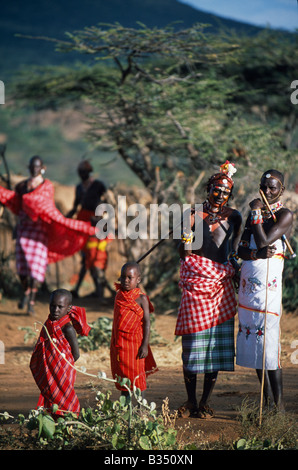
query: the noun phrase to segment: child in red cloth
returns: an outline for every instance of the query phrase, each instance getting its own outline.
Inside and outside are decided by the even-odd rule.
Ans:
[[[110,350],[111,365],[112,375],[115,380],[118,376],[129,379],[131,383],[130,387],[132,391],[134,386],[139,388],[143,394],[147,387],[146,382],[146,376],[158,370],[149,345],[150,327],[150,314],[154,309],[147,296],[143,294],[138,286],[141,281],[141,276],[139,266],[137,263],[128,262],[122,267],[120,280],[120,284],[116,284],[117,293],[115,298],[113,326]],[[121,391],[123,395],[129,395],[127,389],[116,382],[116,388]]]
[[[87,323],[85,309],[80,307],[76,307],[72,306],[72,295],[68,290],[62,289],[58,289],[51,293],[49,308],[50,312],[49,316],[42,329],[40,335],[33,352],[30,363],[30,368],[35,381],[41,392],[37,406],[51,409],[55,403],[59,408],[55,415],[62,415],[66,412],[73,412],[77,414],[81,411],[79,401],[74,389],[76,373],[74,366],[80,355],[77,337],[77,333],[86,337],[91,329]]]

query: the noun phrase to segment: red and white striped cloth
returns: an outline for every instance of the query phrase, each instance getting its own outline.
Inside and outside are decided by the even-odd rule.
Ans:
[[[66,412],[73,412],[78,414],[80,410],[80,406],[78,398],[74,389],[76,374],[74,367],[74,360],[72,354],[70,345],[63,333],[63,326],[71,321],[77,333],[83,336],[87,336],[91,328],[87,323],[85,309],[81,307],[73,306],[70,312],[58,320],[53,321],[48,318],[44,325],[48,331],[43,327],[33,352],[30,363],[30,368],[35,381],[41,393],[37,404],[37,408],[42,406],[50,410],[54,404],[58,405],[59,409],[55,414],[62,415]],[[51,339],[49,339],[48,333]]]
[[[146,376],[158,370],[150,347],[148,345],[148,357],[141,359],[137,355],[143,339],[143,309],[136,301],[142,291],[138,288],[129,291],[125,291],[121,289],[119,284],[116,284],[117,292],[115,300],[113,326],[110,351],[111,365],[112,375],[114,379],[118,376],[129,379],[131,383],[131,390],[134,385],[142,391],[146,389]],[[115,385],[118,390],[126,391],[126,388],[121,386],[117,381]],[[150,311],[151,313],[154,309],[148,298]]]
[[[190,334],[205,330],[220,324],[235,316],[236,312],[236,300],[232,280],[234,273],[234,269],[230,263],[222,264],[200,256],[192,254],[181,260],[179,285],[182,290],[182,296],[176,325],[175,334],[180,335]]]

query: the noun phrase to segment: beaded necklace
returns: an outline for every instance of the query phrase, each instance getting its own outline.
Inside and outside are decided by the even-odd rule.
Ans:
[[[271,218],[272,217],[272,213],[274,213],[278,211],[283,207],[283,203],[281,201],[277,201],[277,202],[270,205],[270,211],[267,209],[262,209],[262,215],[265,220],[267,220]]]
[[[220,225],[220,221],[225,220],[227,220],[229,216],[231,211],[230,208],[226,207],[218,208],[212,206],[208,200],[206,200],[203,205],[204,205],[204,209],[202,214],[201,215],[202,217],[209,226],[209,231],[212,232],[217,229]]]

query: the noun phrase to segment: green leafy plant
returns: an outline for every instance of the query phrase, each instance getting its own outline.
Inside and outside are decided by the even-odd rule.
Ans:
[[[24,337],[24,342],[25,344],[31,341],[32,340],[36,340],[37,334],[37,333],[32,327],[28,326],[24,327],[19,327],[18,329],[25,332]]]
[[[113,319],[108,317],[99,317],[95,322],[90,323],[91,329],[89,335],[86,337],[79,336],[78,339],[79,347],[85,352],[97,350],[101,346],[109,346],[110,344],[113,323]],[[157,334],[155,327],[155,320],[154,315],[150,315],[151,331],[151,336],[150,344],[156,344],[161,341],[166,341]],[[28,330],[28,334],[30,333]]]
[[[27,424],[28,429],[30,430],[37,429],[38,433],[37,438],[39,438],[52,439],[55,433],[56,427],[56,425],[54,419],[47,413],[38,413],[30,418]]]
[[[157,415],[155,403],[148,404],[141,398],[140,391],[136,391],[137,405],[132,407],[132,401],[124,396],[120,396],[119,400],[111,401],[111,392],[104,393],[98,392],[96,397],[97,405],[94,409],[90,408],[83,408],[78,416],[69,413],[54,420],[50,413],[42,409],[31,411],[27,420],[23,415],[19,415],[19,426],[25,426],[30,433],[31,446],[36,448],[57,449],[83,449],[89,447],[96,449],[131,450],[159,450],[174,449],[178,447],[176,430],[165,422],[162,416]],[[6,420],[12,417],[4,413],[1,417]],[[52,412],[57,412],[58,407],[54,406]]]
[[[106,317],[101,317],[97,319],[97,320],[90,324],[91,328],[89,335],[86,337],[78,337],[79,346],[82,350],[86,352],[95,350],[104,345],[108,346],[110,343],[112,328],[113,319]]]
[[[270,450],[293,449],[297,449],[297,437],[298,433],[297,420],[289,414],[279,412],[274,408],[264,410],[262,424],[259,424],[259,404],[250,401],[246,399],[242,402],[239,412],[239,420],[241,424],[240,438],[235,441],[233,445],[233,450]]]
[[[278,443],[277,444],[273,444],[270,440],[266,439],[263,440],[259,440],[255,438],[250,439],[246,439],[242,438],[235,442],[234,447],[235,450],[282,450],[282,445]]]

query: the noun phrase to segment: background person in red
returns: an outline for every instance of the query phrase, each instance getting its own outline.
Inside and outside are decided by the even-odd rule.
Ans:
[[[24,293],[23,297],[19,303],[19,308],[24,308],[26,304],[28,307],[28,313],[33,313],[36,294],[38,289],[38,284],[44,281],[46,269],[48,264],[47,242],[48,240],[46,228],[40,219],[34,221],[29,217],[24,210],[20,210],[18,222],[16,230],[16,267],[20,278]],[[22,181],[16,185],[15,191],[21,198],[26,194],[42,186],[44,182],[44,176],[45,169],[42,160],[37,156],[30,158],[29,167],[30,177]]]
[[[92,176],[93,168],[89,161],[83,160],[79,164],[77,169],[81,182],[76,186],[74,203],[72,208],[66,216],[70,218],[74,216],[79,220],[90,221],[92,225],[96,225],[97,221],[95,214],[96,207],[103,202],[103,197],[106,191],[106,188],[103,182],[97,179]],[[82,251],[82,263],[77,283],[72,293],[74,297],[78,297],[80,287],[87,272],[89,270],[95,286],[95,296],[102,300],[104,287],[105,286],[109,287],[105,278],[105,272],[107,265],[108,258],[107,249],[107,245],[112,239],[108,237],[100,241],[95,235],[90,237]]]
[[[33,156],[29,162],[30,176],[19,183],[13,191],[0,186],[0,202],[18,216],[18,220],[16,232],[16,265],[23,289],[23,296],[19,303],[19,308],[27,307],[29,315],[34,313],[35,296],[39,285],[43,283],[48,263],[53,263],[72,255],[84,246],[89,236],[95,233],[95,228],[88,222],[69,219],[63,216],[55,206],[53,183],[44,177],[45,168],[42,159],[38,156]]]

